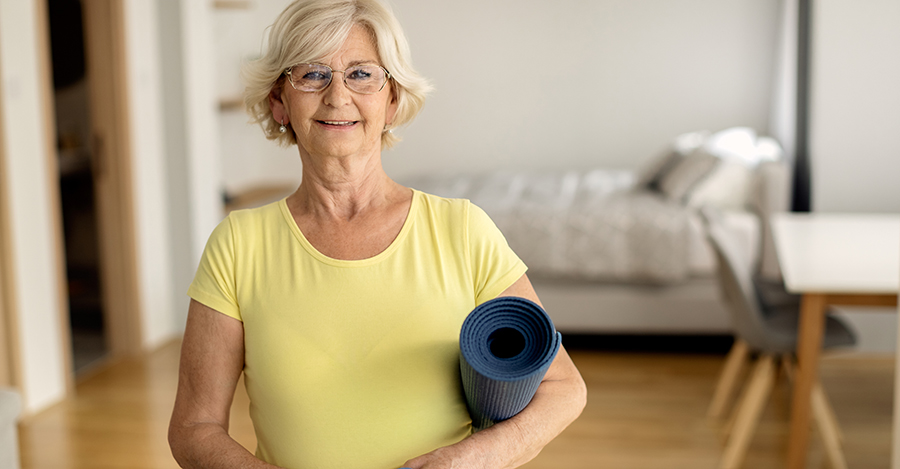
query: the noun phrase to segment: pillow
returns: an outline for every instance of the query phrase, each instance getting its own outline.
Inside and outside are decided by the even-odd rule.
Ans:
[[[753,180],[753,173],[751,169],[744,165],[732,160],[722,160],[712,171],[692,188],[687,196],[687,205],[693,207],[711,206],[723,210],[741,210],[747,207],[751,184]]]
[[[669,171],[663,176],[658,185],[660,191],[668,198],[679,202],[684,201],[692,188],[713,171],[720,162],[719,158],[700,149],[684,157]]]
[[[645,166],[638,171],[635,187],[641,188],[654,189],[658,187],[659,181],[684,157],[676,150],[671,150],[653,159]]]
[[[709,131],[703,130],[701,131],[690,132],[679,135],[675,138],[669,150],[665,153],[653,159],[646,165],[641,168],[637,173],[636,182],[635,186],[639,188],[645,188],[653,190],[658,190],[660,182],[666,174],[670,171],[687,155],[692,153],[699,148],[703,146],[710,134]]]

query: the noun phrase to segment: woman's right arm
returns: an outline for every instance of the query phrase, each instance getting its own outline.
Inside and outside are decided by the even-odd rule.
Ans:
[[[214,467],[219,468],[275,468],[258,459],[228,435],[230,409],[235,389],[244,365],[243,323],[191,299],[181,353],[178,388],[168,434],[169,443],[174,457],[181,467],[190,469]]]

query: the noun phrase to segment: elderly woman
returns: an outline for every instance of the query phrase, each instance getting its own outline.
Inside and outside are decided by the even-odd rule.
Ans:
[[[289,468],[508,468],[526,463],[580,414],[585,402],[585,385],[565,350],[561,348],[529,406],[516,416],[474,434],[460,383],[458,338],[462,321],[476,305],[498,296],[518,296],[538,301],[523,266],[486,214],[467,201],[438,198],[392,182],[381,166],[381,150],[398,140],[390,130],[409,122],[421,107],[428,84],[411,68],[407,43],[394,15],[377,0],[301,0],[288,6],[271,28],[266,55],[248,67],[247,106],[270,139],[296,145],[304,168],[298,190],[284,200],[259,208],[231,213],[211,235],[189,294],[192,298],[183,344],[178,391],[168,437],[174,456],[182,467]],[[229,410],[236,384],[243,371],[258,445],[255,457],[228,436]]]

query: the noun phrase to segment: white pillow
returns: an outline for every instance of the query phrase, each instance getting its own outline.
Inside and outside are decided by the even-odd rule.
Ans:
[[[668,173],[674,169],[683,158],[702,147],[711,133],[706,130],[679,134],[674,140],[670,148],[664,153],[652,158],[639,169],[635,186],[658,191],[661,182]]]
[[[697,183],[691,190],[687,197],[687,205],[693,207],[708,205],[724,210],[743,210],[747,206],[753,172],[750,168],[736,161],[723,159],[710,174]]]
[[[663,176],[658,185],[660,191],[670,199],[681,202],[692,192],[693,188],[719,165],[720,159],[708,153],[701,148],[691,154],[684,157],[669,171]]]

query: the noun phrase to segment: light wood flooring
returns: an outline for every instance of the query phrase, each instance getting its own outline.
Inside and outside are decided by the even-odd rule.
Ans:
[[[724,355],[603,352],[586,350],[570,351],[587,382],[590,400],[582,416],[525,468],[534,469],[641,468],[714,468],[722,450],[720,435],[722,424],[707,420],[705,415]],[[23,469],[78,468],[175,468],[165,437],[176,385],[179,345],[176,341],[141,359],[112,364],[79,381],[76,396],[27,420],[20,425],[21,460]],[[894,361],[888,357],[827,357],[822,364],[823,386],[831,399],[845,435],[845,452],[850,468],[888,468],[890,460],[891,418]],[[776,386],[746,459],[745,468],[779,468],[784,466],[790,391],[783,377]],[[252,451],[256,444],[247,413],[248,400],[240,384],[232,412],[232,435]],[[826,468],[821,445],[814,431],[808,468]]]

